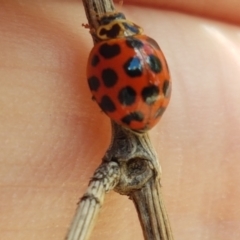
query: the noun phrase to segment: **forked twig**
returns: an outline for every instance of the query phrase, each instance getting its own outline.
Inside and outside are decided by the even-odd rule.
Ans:
[[[112,122],[113,137],[111,146],[106,153],[100,166],[96,171],[87,191],[87,192],[81,200],[67,238],[69,240],[86,240],[90,233],[94,223],[94,220],[102,203],[106,192],[113,189],[123,195],[127,195],[133,200],[137,210],[144,234],[146,240],[173,240],[173,238],[168,218],[162,199],[162,195],[160,189],[160,183],[159,179],[160,175],[159,167],[155,152],[152,147],[147,133],[140,135],[125,129],[118,125]],[[100,186],[96,190],[96,185]]]
[[[139,134],[126,129],[117,124],[112,121],[112,142],[103,159],[102,163],[96,171],[90,183],[86,193],[81,199],[66,239],[69,240],[88,240],[95,221],[95,219],[104,200],[105,194],[112,189],[123,195],[128,195],[133,200],[136,207],[141,224],[144,236],[146,240],[173,240],[173,237],[168,218],[163,202],[160,187],[160,176],[161,172],[157,157],[149,139],[148,133]],[[115,11],[114,6],[111,0],[83,0],[84,5],[94,42],[94,29],[97,29],[98,25],[97,17],[103,14]]]

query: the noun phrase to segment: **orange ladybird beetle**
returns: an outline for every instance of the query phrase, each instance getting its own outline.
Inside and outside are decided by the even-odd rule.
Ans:
[[[171,93],[171,84],[169,70],[164,56],[155,40],[143,34],[142,28],[127,20],[123,14],[118,12],[110,15],[107,14],[99,19],[99,28],[93,33],[96,44],[91,51],[89,57],[87,67],[87,77],[89,86],[93,96],[100,107],[113,121],[127,128],[137,132],[144,132],[152,128],[159,120],[166,108],[169,102]]]

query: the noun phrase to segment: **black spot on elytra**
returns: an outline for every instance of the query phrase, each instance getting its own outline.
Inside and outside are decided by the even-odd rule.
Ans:
[[[160,61],[159,58],[154,55],[149,55],[147,58],[146,62],[147,62],[151,70],[155,73],[160,73],[162,69],[162,66]]]
[[[135,90],[131,87],[129,86],[127,86],[123,88],[119,91],[118,98],[120,103],[125,106],[128,106],[134,103],[136,99],[136,94]]]
[[[88,78],[88,84],[91,91],[97,91],[100,86],[100,82],[98,78],[95,76],[91,76],[93,77]]]
[[[114,112],[116,109],[115,105],[111,99],[111,98],[106,95],[105,94],[102,98],[100,103],[99,104],[101,108],[104,112]]]
[[[145,103],[149,104],[147,105],[152,105],[157,99],[159,95],[159,88],[157,86],[153,85],[143,88],[142,92],[141,93],[143,99]]]
[[[97,66],[100,61],[99,57],[96,55],[95,55],[92,57],[91,64],[93,67]]]
[[[132,37],[128,37],[126,40],[126,45],[131,48],[135,48],[139,49],[143,47],[143,45],[142,41]]]
[[[105,43],[101,45],[99,49],[99,52],[104,58],[109,59],[115,57],[120,54],[120,52],[121,50],[119,45],[117,44],[110,45],[107,43]]]
[[[156,112],[155,114],[155,118],[161,117],[164,112],[166,108],[164,107],[160,107]]]
[[[108,69],[104,69],[102,72],[102,79],[105,86],[109,88],[113,87],[117,82],[118,80],[118,76],[116,72],[112,69],[110,68],[106,68]]]
[[[142,75],[142,71],[143,71],[141,60],[137,57],[133,57],[129,59],[128,59],[123,66],[124,69],[127,75],[131,77],[138,77]]]
[[[171,93],[171,89],[170,82],[167,80],[165,80],[163,84],[163,93],[165,97],[169,97]]]
[[[149,37],[147,37],[146,41],[152,46],[156,49],[160,50],[160,48],[157,42],[153,39]]]
[[[142,122],[144,118],[144,115],[140,112],[133,112],[125,116],[121,119],[122,122],[128,125],[131,125],[129,124],[133,121]]]
[[[118,23],[114,24],[111,28],[112,29],[107,30],[109,29],[102,28],[99,33],[102,36],[106,35],[108,39],[109,38],[116,38],[119,34],[121,30],[121,29]]]

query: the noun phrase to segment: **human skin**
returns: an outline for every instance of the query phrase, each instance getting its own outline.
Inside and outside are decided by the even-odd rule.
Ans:
[[[85,74],[86,61],[93,43],[87,29],[81,26],[86,20],[81,2],[76,0],[64,1],[6,1],[1,0],[0,15],[0,144],[0,240],[40,240],[47,239],[56,240],[63,239],[73,216],[77,202],[86,189],[89,180],[109,145],[111,131],[109,119],[100,110],[96,103],[92,101]],[[238,25],[240,17],[236,10],[235,1],[202,1],[204,8],[194,1],[154,1],[154,8],[124,4],[119,7],[128,17],[144,28],[146,33],[158,41],[169,63],[173,84],[172,98],[169,106],[158,125],[150,132],[151,140],[158,154],[163,171],[161,182],[165,201],[176,240],[213,240],[240,239],[240,213],[239,209],[240,191],[239,183],[240,177],[240,107],[240,29]],[[132,202],[126,197],[110,192],[106,198],[90,240],[104,239],[124,240],[143,239],[139,222]],[[156,6],[172,8],[185,13],[157,9]],[[185,14],[198,12],[202,17]],[[235,25],[218,21],[219,19],[235,23]],[[204,14],[212,19],[204,18]]]

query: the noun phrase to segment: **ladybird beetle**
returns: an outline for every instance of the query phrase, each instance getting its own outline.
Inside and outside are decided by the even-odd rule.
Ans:
[[[142,28],[127,20],[122,13],[115,13],[105,15],[99,19],[99,28],[95,31],[90,30],[96,43],[90,53],[87,66],[87,75],[88,83],[94,99],[103,111],[115,122],[131,130],[138,132],[144,132],[152,128],[159,120],[166,108],[169,102],[171,93],[171,84],[169,70],[164,56],[155,40],[143,34]]]

